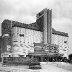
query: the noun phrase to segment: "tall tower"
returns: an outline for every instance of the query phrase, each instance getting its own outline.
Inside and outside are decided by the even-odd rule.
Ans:
[[[36,17],[37,17],[37,21],[36,21],[39,27],[39,28],[43,33],[43,43],[46,44],[51,44],[52,31],[52,10],[46,9],[42,10],[42,11],[38,13]]]
[[[6,53],[10,53],[11,45],[12,45],[11,42],[11,38],[12,40],[11,35],[11,27],[12,29],[11,25],[11,21],[7,20],[4,20],[2,24],[2,54],[4,55]]]

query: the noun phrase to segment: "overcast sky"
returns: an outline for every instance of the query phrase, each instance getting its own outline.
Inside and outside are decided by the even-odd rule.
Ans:
[[[43,9],[46,8],[52,9],[52,14],[53,12],[52,17],[53,15],[52,22],[53,28],[55,28],[55,29],[60,31],[67,32],[69,35],[69,53],[72,53],[72,0],[0,0],[0,22],[1,24],[4,19],[8,19],[17,21],[25,23],[30,23],[35,22],[36,18],[36,14]],[[0,33],[1,35],[1,31]]]

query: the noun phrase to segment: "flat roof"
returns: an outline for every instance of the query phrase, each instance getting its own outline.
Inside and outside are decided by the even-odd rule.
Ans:
[[[12,27],[20,27],[33,30],[39,31],[43,32],[43,29],[40,27],[39,26],[36,22],[29,24],[27,24],[15,21],[9,20],[5,19],[7,20],[4,20],[2,24],[5,23],[11,23],[12,25]],[[68,37],[68,33],[57,31],[53,28],[52,29],[52,34],[54,34],[64,36]]]

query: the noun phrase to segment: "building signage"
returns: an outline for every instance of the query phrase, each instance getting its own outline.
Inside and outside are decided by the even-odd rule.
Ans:
[[[11,46],[9,45],[7,45],[7,51],[10,51],[11,50]]]

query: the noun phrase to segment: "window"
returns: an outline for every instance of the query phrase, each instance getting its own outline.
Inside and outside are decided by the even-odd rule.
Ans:
[[[17,42],[19,41],[15,41],[13,42]]]
[[[67,43],[67,41],[64,41],[64,43]]]
[[[20,34],[20,37],[24,37],[24,34]]]

